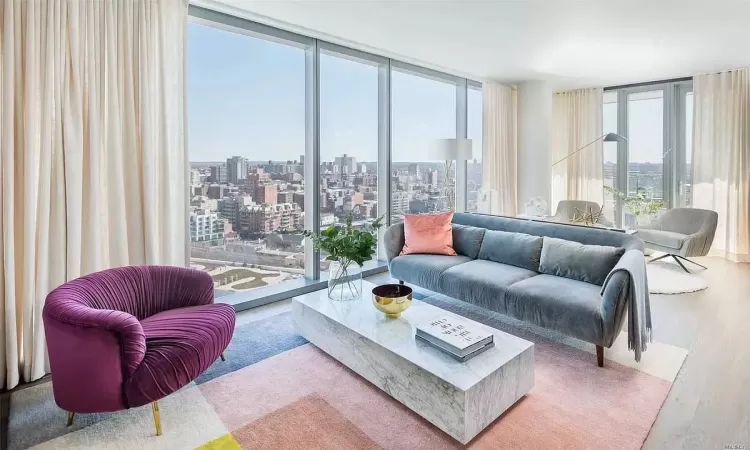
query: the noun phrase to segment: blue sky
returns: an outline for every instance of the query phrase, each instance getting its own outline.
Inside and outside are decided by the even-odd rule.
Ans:
[[[187,90],[188,112],[188,143],[191,162],[220,161],[236,154],[252,160],[298,160],[305,148],[305,85],[304,72],[305,62],[303,49],[190,23],[188,27],[188,69]],[[376,67],[324,54],[321,58],[321,158],[326,162],[344,153],[357,157],[360,161],[375,161],[377,157],[377,90],[378,72]],[[427,145],[432,138],[455,137],[455,86],[404,73],[394,72],[392,77],[393,113],[393,161],[427,161]],[[481,91],[469,90],[469,138],[481,137]],[[475,142],[475,157],[481,158],[481,140]]]

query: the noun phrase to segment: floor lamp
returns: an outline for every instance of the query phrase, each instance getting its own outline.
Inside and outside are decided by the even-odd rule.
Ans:
[[[563,158],[553,163],[551,167],[554,167],[558,164],[564,161],[595,143],[601,140],[604,142],[627,142],[626,138],[618,134],[614,133],[607,133],[581,147],[575,151],[567,155]]]
[[[472,139],[460,139],[452,138],[450,139],[439,139],[432,141],[428,151],[428,158],[435,161],[440,160],[444,161],[444,173],[446,185],[445,190],[447,194],[449,209],[453,212],[455,208],[454,201],[454,189],[448,183],[451,168],[454,161],[466,161],[473,158]]]

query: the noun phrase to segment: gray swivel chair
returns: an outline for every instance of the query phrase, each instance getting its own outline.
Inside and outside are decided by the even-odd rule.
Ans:
[[[555,215],[550,218],[551,221],[565,223],[573,223],[576,216],[576,212],[583,213],[587,213],[590,211],[597,213],[602,209],[600,205],[593,201],[575,200],[562,200],[558,203]],[[597,224],[607,227],[613,227],[613,224],[602,215],[597,221]]]
[[[676,208],[665,211],[661,216],[646,227],[639,228],[637,236],[645,242],[646,248],[667,253],[648,262],[652,262],[666,258],[671,257],[678,263],[683,270],[690,273],[681,260],[689,262],[705,269],[707,268],[687,258],[692,257],[705,256],[709,252],[717,227],[718,215],[715,211],[693,208]]]

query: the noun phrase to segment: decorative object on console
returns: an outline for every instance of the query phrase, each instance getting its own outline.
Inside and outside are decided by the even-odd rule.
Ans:
[[[362,274],[361,269],[364,263],[372,258],[376,251],[377,243],[377,231],[382,225],[383,216],[359,229],[352,227],[352,216],[350,212],[344,225],[333,225],[317,234],[307,230],[302,233],[312,241],[316,249],[322,250],[329,254],[325,259],[330,261],[328,287],[328,296],[333,300],[351,300],[360,298],[362,291]]]
[[[404,246],[400,253],[403,255],[416,254],[435,254],[452,256],[456,255],[453,245],[453,239],[451,223],[453,216],[453,212],[446,213],[415,215],[408,214],[404,215]]]
[[[448,139],[438,139],[433,141],[428,150],[428,157],[432,160],[440,160],[444,161],[444,169],[445,191],[448,201],[449,211],[455,211],[455,189],[449,183],[451,170],[453,162],[466,161],[472,159],[473,156],[472,143],[471,139],[461,139],[452,138]]]
[[[387,284],[378,286],[372,290],[372,301],[376,309],[384,313],[389,318],[397,318],[407,309],[411,306],[413,289],[403,284]]]
[[[582,210],[576,207],[574,213],[573,222],[583,224],[587,226],[593,226],[598,223],[603,217],[603,208],[596,209],[595,211],[592,207]]]
[[[596,202],[580,200],[559,200],[555,213],[549,220],[551,221],[565,223],[581,223],[588,226],[601,225],[605,227],[611,227],[613,224],[605,218],[601,212],[603,208],[599,206]]]
[[[547,213],[547,209],[548,205],[546,201],[541,197],[532,197],[529,201],[525,203],[525,215],[532,217],[544,217]]]
[[[75,413],[95,413],[119,411],[152,403],[156,435],[162,435],[158,401],[192,382],[220,357],[232,338],[235,322],[235,311],[231,305],[214,303],[214,280],[205,272],[173,266],[128,266],[93,273],[63,284],[48,294],[42,315],[47,342],[55,402],[68,413],[68,426],[72,425]]]

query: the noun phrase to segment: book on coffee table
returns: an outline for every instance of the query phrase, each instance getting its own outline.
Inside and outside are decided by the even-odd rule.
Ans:
[[[465,360],[480,353],[494,345],[493,334],[482,330],[469,322],[452,316],[443,316],[416,326],[416,336],[461,360]]]

